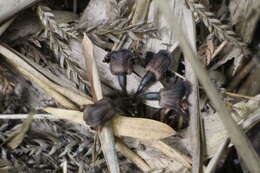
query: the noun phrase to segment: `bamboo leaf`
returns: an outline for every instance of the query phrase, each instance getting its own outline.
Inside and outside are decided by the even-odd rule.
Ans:
[[[116,145],[116,149],[122,153],[126,158],[130,160],[138,166],[143,172],[147,172],[151,171],[152,168],[137,154],[129,149],[123,142],[118,139],[117,138]]]
[[[85,58],[86,64],[87,70],[86,68],[88,78],[90,82],[92,91],[93,99],[95,101],[97,101],[103,98],[102,88],[101,87],[101,83],[98,72],[97,68],[96,61],[94,58],[93,45],[91,41],[87,36],[85,34],[82,43],[83,49],[83,53]],[[116,173],[120,172],[118,159],[117,156],[115,149],[115,143],[113,134],[113,130],[111,126],[111,121],[107,121],[103,126],[99,134],[102,150],[110,172]]]
[[[83,119],[83,113],[79,111],[73,110],[60,109],[58,108],[47,107],[43,109],[43,110],[60,118],[75,122],[76,123],[83,124],[81,125],[86,125],[86,124]]]
[[[123,136],[136,138],[141,139],[149,139],[153,140],[165,138],[176,134],[176,132],[169,126],[161,122],[149,119],[141,118],[136,118],[128,117],[117,115],[112,119],[112,123],[113,131],[116,136]],[[49,107],[43,109],[43,110],[60,118],[64,119],[87,126],[84,120],[83,119],[83,113],[79,111],[62,109],[61,109]]]
[[[149,119],[139,118],[134,118],[116,115],[112,120],[114,133],[117,136],[124,136],[136,138],[141,139],[160,139],[168,137],[172,135],[175,135],[176,133],[171,127],[161,122]]]
[[[93,96],[95,101],[102,99],[103,97],[101,85],[96,64],[94,57],[93,50],[93,45],[89,38],[88,39],[87,35],[84,35],[84,37],[82,41],[83,51],[86,63],[86,68],[88,79],[90,82]]]

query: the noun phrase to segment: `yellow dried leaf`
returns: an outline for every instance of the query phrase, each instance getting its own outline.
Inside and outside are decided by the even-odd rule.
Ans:
[[[144,159],[143,159],[137,154],[128,148],[123,142],[118,139],[116,141],[116,149],[122,153],[125,157],[137,165],[143,172],[147,172],[151,171],[152,168],[146,163]]]
[[[160,139],[168,137],[172,135],[175,135],[176,133],[171,127],[164,123],[157,121],[149,119],[139,118],[134,118],[116,115],[112,120],[114,133],[117,136],[124,136],[136,138],[141,139]]]
[[[76,123],[83,124],[81,125],[86,125],[86,124],[83,119],[83,113],[79,111],[73,110],[60,109],[58,108],[47,107],[43,109],[45,111],[60,118],[75,122]]]
[[[191,167],[191,162],[192,164],[191,158],[190,158],[187,156],[183,154],[174,148],[165,143],[161,141],[155,140],[157,141],[150,141],[152,142],[147,141],[145,142],[149,144],[163,153],[173,159],[174,159],[179,162],[183,164],[184,167],[185,165],[185,167],[190,169]]]
[[[94,102],[95,101],[97,101],[103,98],[102,88],[101,87],[101,83],[98,72],[97,68],[96,61],[94,58],[93,44],[86,34],[85,33],[83,40],[82,39],[83,52],[85,59],[86,63],[87,73],[88,79],[91,85],[91,88]],[[106,123],[105,123],[102,129],[99,134],[99,136],[103,153],[108,166],[109,171],[114,173],[118,173],[120,172],[118,160],[115,150],[114,143],[114,137],[112,131],[113,131],[111,125],[110,127],[111,122],[110,121]]]
[[[136,138],[141,139],[149,139],[153,140],[165,138],[176,134],[176,132],[169,126],[168,125],[161,122],[149,119],[128,117],[117,115],[112,119],[112,123],[113,131],[116,136],[124,136]],[[79,111],[62,109],[56,108],[48,107],[43,109],[43,110],[60,118],[68,120],[87,126],[84,120],[83,119],[83,113]]]
[[[24,121],[21,127],[20,127],[15,131],[13,133],[6,141],[6,145],[12,149],[14,149],[21,144],[27,131],[28,131],[31,124],[33,120],[33,117],[34,113],[31,113],[25,121],[24,119]]]

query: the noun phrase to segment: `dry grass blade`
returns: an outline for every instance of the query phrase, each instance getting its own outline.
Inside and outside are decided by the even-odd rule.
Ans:
[[[17,69],[23,74],[38,85],[43,89],[61,105],[65,107],[66,108],[73,109],[77,109],[77,106],[72,102],[65,97],[61,94],[52,88],[50,87],[44,82],[40,80],[36,77],[24,69],[16,66]]]
[[[251,173],[256,173],[260,172],[260,161],[255,151],[247,138],[243,133],[241,129],[232,118],[224,103],[217,92],[210,80],[205,69],[204,69],[202,65],[199,61],[199,57],[193,50],[187,39],[183,33],[176,16],[171,11],[168,5],[168,1],[161,1],[157,3],[164,14],[174,34],[178,40],[186,58],[188,59],[191,64],[193,69],[205,90],[207,94],[214,106],[217,111],[219,116],[229,135],[233,144],[234,144],[239,154],[247,166]]]
[[[182,154],[178,151],[173,148],[165,143],[161,141],[150,141],[152,142],[148,142],[151,146],[157,149],[166,155],[175,160],[183,164],[185,167],[190,169],[191,167],[191,159],[189,157]]]
[[[216,168],[218,163],[221,158],[222,154],[223,156],[224,151],[227,151],[228,144],[230,143],[230,139],[228,137],[219,148],[215,155],[214,156],[210,161],[205,171],[205,173],[215,173]]]
[[[153,139],[153,140],[165,138],[176,134],[176,132],[169,126],[164,123],[157,121],[148,119],[140,118],[133,118],[121,116],[116,116],[112,119],[113,125],[113,127],[115,135],[120,136],[124,136],[136,138],[141,139]]]
[[[83,41],[82,42],[83,50],[85,58],[87,69],[86,68],[87,72],[88,79],[91,85],[92,93],[95,101],[102,99],[103,97],[101,85],[96,64],[94,57],[93,49],[93,45],[91,41],[87,36],[88,35],[84,35]]]
[[[40,82],[45,84],[49,87],[57,91],[75,103],[76,103],[80,106],[82,106],[88,104],[92,104],[93,102],[91,98],[83,93],[82,92],[71,89],[69,89],[65,87],[60,86],[52,82],[25,61],[26,57],[18,52],[12,49],[5,46],[0,45],[0,53],[4,55],[11,63],[12,64],[20,69],[24,69],[24,70],[20,72],[24,73],[23,72],[27,73],[25,74],[24,75],[30,78],[30,76],[33,76],[35,78],[36,75],[37,77],[37,79],[41,81]]]
[[[103,98],[102,88],[101,87],[101,83],[98,72],[96,62],[94,58],[93,45],[91,41],[87,36],[85,33],[82,43],[84,56],[85,56],[87,75],[91,85],[92,94],[95,101],[99,100]],[[115,150],[115,140],[113,134],[113,132],[110,121],[109,121],[104,124],[99,134],[102,150],[110,172],[116,173],[120,173],[118,158],[117,159],[117,154]]]
[[[190,136],[189,136],[191,144],[192,162],[192,173],[201,173],[202,169],[203,161],[203,155],[204,157],[203,149],[202,134],[201,134],[203,127],[201,127],[201,117],[200,113],[199,96],[199,91],[198,80],[194,72],[190,63],[185,58],[185,75],[188,81],[191,83],[192,87],[192,91],[188,99],[188,101],[190,104],[189,108],[190,116]],[[191,44],[193,50],[196,51],[196,35],[195,24],[190,10],[183,8],[184,15],[183,16],[183,20],[185,24],[183,28],[184,33],[188,36],[189,41]]]
[[[112,120],[112,123],[113,131],[115,135],[121,137],[119,136],[131,137],[140,139],[144,139],[155,140],[165,138],[176,134],[176,133],[172,128],[165,124],[158,121],[148,119],[140,118],[134,118],[116,115]],[[83,119],[83,113],[79,111],[63,109],[48,107],[43,109],[43,110],[60,118],[64,119],[87,126],[84,120]],[[146,125],[149,124],[149,126]]]
[[[137,165],[143,172],[147,172],[151,171],[151,167],[138,155],[134,152],[129,149],[125,144],[118,139],[116,141],[116,149],[119,151],[127,158]]]
[[[64,119],[75,122],[76,123],[82,124],[82,125],[86,126],[86,124],[84,120],[83,119],[83,113],[79,111],[73,110],[62,109],[49,107],[47,107],[43,109],[45,111],[62,119]]]
[[[56,86],[58,85],[54,84],[51,82],[36,70],[33,68],[22,59],[19,55],[19,53],[11,49],[9,49],[4,46],[0,45],[0,54],[7,58],[8,61],[17,68],[17,70],[34,82],[45,90],[51,96],[58,102],[65,107],[73,109],[75,109],[78,107],[60,93],[53,89],[52,87]],[[68,88],[65,93],[63,89],[63,94],[68,94],[73,91],[69,91]],[[56,87],[60,89],[62,88],[58,87]]]
[[[77,103],[77,105],[82,106],[89,104],[93,104],[92,98],[91,98],[88,96],[78,91],[59,86],[60,85],[53,84],[52,87],[57,91],[65,96],[75,103]]]
[[[26,132],[28,131],[31,124],[33,120],[33,115],[35,114],[31,113],[27,118],[23,123],[21,127],[19,127],[16,131],[15,130],[11,136],[9,136],[5,143],[6,143],[6,145],[12,149],[14,149],[18,147],[22,142],[24,138]]]

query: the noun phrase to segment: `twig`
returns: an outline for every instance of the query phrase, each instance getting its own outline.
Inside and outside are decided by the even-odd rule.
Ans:
[[[222,145],[221,145],[216,153],[210,161],[204,173],[215,173],[215,170],[219,161],[223,155],[226,150],[227,152],[227,148],[230,142],[230,139],[228,138],[226,138]]]
[[[248,99],[252,99],[253,97],[240,94],[239,94],[228,92],[226,90],[225,94],[233,97],[236,97]]]
[[[29,115],[30,114],[0,114],[0,119],[26,119]],[[56,116],[51,114],[36,114],[32,117],[35,119],[58,119],[60,118]]]
[[[230,90],[232,90],[237,87],[237,86],[241,81],[241,80],[245,78],[247,74],[249,74],[254,67],[256,66],[256,63],[253,58],[251,61],[247,63],[245,67],[233,78],[229,85],[227,89]]]
[[[190,104],[189,108],[190,118],[190,138],[192,154],[192,173],[202,173],[203,153],[201,129],[201,120],[199,104],[199,90],[198,81],[190,63],[185,58],[185,76],[187,79],[192,85],[192,91],[188,99],[188,100]],[[196,51],[195,31],[195,27],[193,21],[192,24],[193,26],[188,27],[193,31],[190,36],[190,40],[192,45],[192,50]]]
[[[226,40],[222,42],[217,48],[214,52],[211,58],[212,59],[214,59],[220,52],[225,46],[228,42]]]
[[[120,139],[117,139],[116,142],[116,149],[122,153],[125,157],[129,159],[139,167],[143,172],[147,172],[151,171],[151,167],[138,155],[134,152],[129,149]]]
[[[209,98],[217,111],[220,118],[230,137],[232,142],[235,146],[239,154],[247,166],[251,173],[260,173],[260,161],[252,145],[247,138],[240,128],[230,115],[230,113],[227,109],[225,104],[220,97],[209,78],[206,71],[203,66],[199,61],[199,58],[196,52],[194,52],[191,46],[183,32],[177,18],[174,14],[169,7],[168,2],[164,0],[165,1],[157,1],[162,13],[164,14],[167,20],[172,31],[179,42],[185,56],[190,63],[200,82],[204,88]]]

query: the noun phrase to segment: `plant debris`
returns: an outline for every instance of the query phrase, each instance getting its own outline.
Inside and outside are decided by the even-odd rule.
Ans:
[[[258,79],[260,43],[259,31],[260,25],[259,1],[253,0],[246,2],[240,0],[200,1],[190,0],[180,1],[174,0],[158,2],[147,0],[134,1],[130,0],[88,1],[77,0],[55,1],[44,1],[26,0],[20,2],[0,1],[0,47],[0,172],[77,172],[81,173],[94,172],[127,172],[200,173],[203,169],[207,172],[247,172],[257,170],[259,166],[241,158],[257,157],[254,153],[260,156],[259,133],[259,100],[260,83]],[[200,61],[208,73],[196,74],[196,65],[190,63],[188,55],[194,53],[194,62]],[[214,86],[222,99],[216,107],[216,102],[209,93],[209,86]],[[248,138],[251,143],[245,144],[241,138],[241,146],[237,146],[235,135]],[[221,111],[227,109],[231,114],[224,123]],[[210,79],[207,85],[200,79],[203,75]],[[170,21],[170,17],[177,16],[178,20]],[[182,31],[180,35],[174,35],[178,30]],[[241,156],[241,151],[250,151]],[[171,25],[178,22],[178,26]]]

